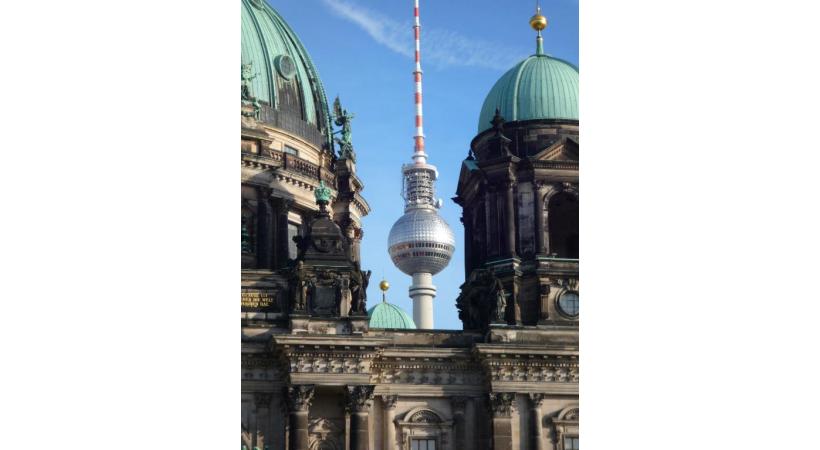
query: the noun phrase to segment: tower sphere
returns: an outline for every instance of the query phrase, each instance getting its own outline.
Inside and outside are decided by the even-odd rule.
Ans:
[[[447,266],[453,255],[455,248],[455,239],[454,234],[448,224],[431,208],[409,209],[392,227],[388,239],[388,250],[393,262],[403,273],[410,275],[421,273],[437,274]]]

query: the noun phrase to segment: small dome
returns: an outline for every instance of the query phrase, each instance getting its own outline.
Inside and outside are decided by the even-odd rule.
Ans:
[[[529,57],[519,63],[507,72],[496,82],[483,103],[478,123],[478,132],[480,133],[492,127],[491,123],[497,107],[506,122],[540,119],[563,119],[578,120],[578,105],[579,75],[578,68],[566,61],[543,54],[537,54]]]
[[[416,329],[416,325],[408,314],[398,306],[383,301],[368,310],[369,322],[370,328],[412,329]]]

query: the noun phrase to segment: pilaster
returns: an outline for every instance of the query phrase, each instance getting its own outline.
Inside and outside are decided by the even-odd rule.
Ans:
[[[490,409],[492,413],[493,431],[493,450],[513,450],[512,416],[515,400],[515,393],[505,392],[501,393],[489,393]]]

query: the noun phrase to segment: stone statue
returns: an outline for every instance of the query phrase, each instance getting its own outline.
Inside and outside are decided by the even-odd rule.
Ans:
[[[253,110],[252,112],[243,112],[243,116],[253,117],[258,120],[261,107],[257,98],[253,95],[251,81],[256,78],[258,74],[254,73],[252,67],[252,63],[242,64],[241,69],[241,98],[243,104],[252,106]]]
[[[363,277],[362,278],[361,306],[360,312],[365,312],[366,308],[367,296],[367,288],[369,284],[369,280],[372,273],[369,269],[368,271],[362,272]]]
[[[334,123],[342,128],[332,134],[341,134],[341,137],[333,139],[340,145],[340,150],[339,155],[340,159],[349,159],[355,163],[355,154],[353,150],[352,141],[351,122],[355,115],[342,108],[338,95],[334,102]]]
[[[356,314],[366,314],[366,292],[369,281],[371,275],[371,271],[361,271],[359,261],[354,261],[354,267],[350,274],[351,282],[352,300],[351,311],[351,315]]]
[[[495,278],[494,283],[493,289],[495,296],[495,312],[494,316],[495,321],[500,322],[506,322],[506,306],[507,308],[506,296],[503,285],[499,279]]]
[[[350,279],[344,276],[341,280],[339,290],[340,300],[339,304],[340,310],[341,315],[347,315],[350,310],[351,312],[352,299],[352,295],[350,287]]]
[[[294,301],[294,311],[305,311],[307,300],[309,293],[309,281],[307,278],[307,274],[302,261],[298,261],[294,270],[296,291]]]

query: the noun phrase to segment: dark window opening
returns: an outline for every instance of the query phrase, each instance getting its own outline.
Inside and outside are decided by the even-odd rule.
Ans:
[[[551,198],[548,205],[548,222],[550,249],[550,253],[562,258],[568,258],[577,259],[579,256],[579,218],[578,199],[576,196],[566,193],[559,193]]]

